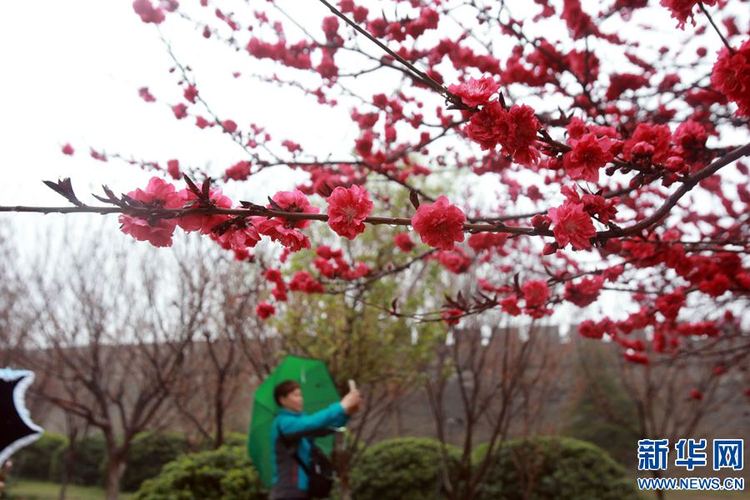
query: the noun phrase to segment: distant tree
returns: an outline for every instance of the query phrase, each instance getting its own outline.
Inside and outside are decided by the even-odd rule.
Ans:
[[[129,248],[98,245],[84,237],[76,243],[68,239],[58,242],[70,251],[58,252],[51,243],[27,277],[29,294],[27,306],[37,317],[27,337],[20,363],[41,373],[48,383],[34,388],[45,400],[102,433],[106,451],[105,484],[107,499],[117,498],[130,447],[135,436],[143,430],[160,425],[167,414],[170,391],[182,371],[187,349],[204,322],[202,304],[206,287],[199,287],[188,292],[177,287],[162,257],[131,252]]]
[[[636,462],[636,445],[639,435],[636,429],[636,411],[619,377],[620,372],[616,364],[617,350],[603,344],[576,341],[574,365],[568,403],[565,408],[565,424],[561,430],[565,435],[591,442],[605,450],[614,458],[624,465],[629,466]]]
[[[543,414],[551,406],[550,395],[559,391],[559,361],[566,356],[566,347],[558,342],[557,328],[548,329],[535,322],[523,327],[505,317],[497,324],[490,324],[486,328],[469,318],[459,327],[452,328],[448,342],[438,345],[435,360],[430,367],[426,385],[430,407],[438,437],[445,450],[449,443],[459,444],[458,474],[451,474],[447,464],[453,459],[447,454],[443,453],[445,489],[449,499],[477,499],[496,451],[511,435],[512,430],[523,435],[533,434],[544,425]],[[459,402],[449,407],[447,397],[451,389],[459,392],[459,397],[450,400]],[[451,438],[451,426],[460,423],[458,441]],[[487,452],[479,457],[474,455],[474,449],[480,443]]]

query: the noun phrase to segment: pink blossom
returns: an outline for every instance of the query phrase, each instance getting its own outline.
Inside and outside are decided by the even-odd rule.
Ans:
[[[355,185],[348,188],[342,187],[336,187],[328,198],[328,224],[334,232],[351,240],[364,231],[365,227],[364,220],[372,213],[373,204],[369,197],[367,190],[360,186]]]
[[[441,196],[433,203],[424,203],[420,205],[411,221],[414,228],[424,243],[443,250],[449,250],[453,248],[455,242],[460,242],[464,241],[463,225],[466,219],[465,215],[461,209],[450,203],[447,197]]]

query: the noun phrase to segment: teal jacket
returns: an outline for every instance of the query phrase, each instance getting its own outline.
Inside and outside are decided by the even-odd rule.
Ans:
[[[312,439],[332,432],[334,427],[344,426],[349,419],[341,404],[337,402],[311,415],[307,415],[282,409],[278,412],[273,422],[271,435],[272,443],[273,485],[271,493],[271,499],[291,498],[306,498],[308,489],[308,476],[294,457],[294,452],[309,468],[312,445]]]

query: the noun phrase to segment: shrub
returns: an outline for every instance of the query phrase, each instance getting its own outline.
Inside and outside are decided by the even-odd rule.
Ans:
[[[71,458],[68,453],[72,450],[67,447],[57,449],[52,458],[52,462],[50,476],[53,481],[60,481],[63,476],[64,469],[68,460],[72,460],[72,465],[68,482],[75,484],[93,486],[101,486],[103,482],[104,469],[106,458],[106,448],[104,439],[101,434],[95,434],[76,441],[73,447]]]
[[[133,440],[128,457],[126,470],[122,479],[122,489],[126,491],[134,491],[138,489],[142,482],[158,475],[164,465],[176,459],[187,452],[188,447],[185,438],[178,434],[166,433],[145,432],[137,435]]]
[[[479,499],[484,500],[511,500],[522,499],[541,500],[563,498],[595,498],[601,500],[619,500],[639,498],[624,469],[600,448],[590,443],[570,438],[546,437],[529,438],[505,442],[495,453],[480,490]],[[475,452],[475,460],[485,457],[486,445],[481,445]]]
[[[247,435],[243,433],[235,432],[229,432],[225,437],[224,441],[224,445],[232,447],[247,447]]]
[[[136,500],[190,500],[198,498],[205,499],[220,498],[224,500],[265,500],[268,496],[243,448],[224,446],[216,450],[184,455],[176,460],[165,465],[158,476],[144,481],[134,498]]]
[[[411,500],[432,499],[440,496],[442,491],[443,463],[439,442],[429,438],[413,438],[409,437],[385,440],[368,448],[354,466],[351,472],[351,480],[352,496],[358,500],[400,500],[406,498]],[[454,474],[459,451],[454,447],[448,446],[448,469],[450,474]]]
[[[67,439],[63,436],[58,434],[45,432],[39,439],[16,453],[12,458],[13,464],[12,475],[19,477],[47,481],[51,479],[53,457],[67,446]]]

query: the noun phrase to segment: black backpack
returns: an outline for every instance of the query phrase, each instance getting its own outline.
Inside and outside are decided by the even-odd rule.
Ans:
[[[295,451],[294,458],[308,476],[308,492],[311,498],[328,498],[331,492],[334,480],[334,471],[331,462],[322,450],[313,443],[311,450],[311,462],[310,467],[307,467]]]
[[[331,492],[334,480],[334,471],[331,462],[322,450],[311,441],[310,466],[308,467],[299,456],[297,452],[297,446],[290,443],[283,433],[279,433],[285,446],[292,450],[292,456],[298,464],[305,472],[308,478],[308,493],[311,498],[328,498]],[[323,431],[318,434],[323,435],[330,433],[330,431]]]

